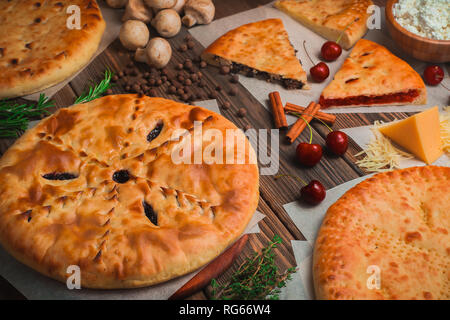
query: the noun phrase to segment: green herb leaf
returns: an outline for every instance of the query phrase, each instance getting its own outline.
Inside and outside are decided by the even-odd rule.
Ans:
[[[29,121],[50,113],[47,109],[53,107],[55,103],[43,94],[41,94],[37,103],[35,104],[22,104],[12,103],[5,100],[0,100],[0,138],[4,138],[19,137],[21,133],[27,129]]]
[[[220,285],[215,278],[211,282],[212,289],[212,299],[231,300],[279,300],[280,289],[285,286],[287,281],[291,280],[291,275],[296,272],[295,268],[288,268],[285,273],[281,274],[278,272],[278,268],[275,263],[275,255],[273,250],[277,245],[282,243],[282,239],[276,234],[271,242],[259,252],[255,252],[252,256],[245,259],[245,260],[233,274],[229,283],[225,285]]]
[[[87,92],[85,92],[76,99],[74,103],[75,104],[85,103],[96,99],[102,96],[102,94],[112,86],[111,81],[113,74],[109,69],[106,69],[104,74],[104,78],[100,83],[93,85],[95,86],[90,86]]]

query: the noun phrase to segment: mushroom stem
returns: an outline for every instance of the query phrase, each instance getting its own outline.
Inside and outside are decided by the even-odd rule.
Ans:
[[[184,8],[185,14],[182,20],[183,24],[188,27],[192,27],[196,24],[209,24],[213,20],[215,12],[215,7],[211,0],[187,0]]]

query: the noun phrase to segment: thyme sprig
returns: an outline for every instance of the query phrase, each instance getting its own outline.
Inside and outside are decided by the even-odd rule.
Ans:
[[[5,100],[0,100],[0,138],[6,138],[19,137],[21,133],[27,129],[29,121],[51,113],[46,109],[48,109],[54,106],[54,102],[49,100],[44,94],[40,94],[39,100],[33,104],[22,104],[12,103]]]
[[[276,234],[271,242],[259,252],[255,252],[253,256],[246,258],[245,260],[233,274],[229,283],[225,285],[220,285],[215,278],[211,280],[212,294],[213,299],[228,300],[278,300],[281,290],[291,278],[292,274],[296,272],[296,268],[288,268],[285,273],[280,274],[275,263],[275,254],[272,250],[278,247],[276,246],[282,243],[282,239]]]
[[[104,73],[104,77],[99,83],[89,87],[88,91],[83,93],[75,100],[74,104],[76,104],[85,103],[96,99],[102,96],[102,94],[112,87],[111,80],[113,76],[113,72],[108,69],[106,69]]]

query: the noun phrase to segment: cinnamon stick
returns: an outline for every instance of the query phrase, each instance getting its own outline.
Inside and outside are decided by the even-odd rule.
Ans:
[[[275,127],[279,129],[282,128],[287,128],[287,122],[285,114],[283,105],[280,97],[279,92],[276,91],[274,92],[269,93],[269,97],[272,108],[272,112],[274,119]]]
[[[320,104],[316,104],[315,102],[311,102],[308,106],[304,111],[305,115],[303,115],[303,118],[298,118],[297,120],[292,126],[289,130],[287,134],[287,138],[290,143],[294,142],[299,135],[300,135],[307,125],[305,121],[305,120],[309,123],[316,114],[317,112],[320,108]]]
[[[319,111],[318,110],[315,116],[316,118],[321,120],[328,124],[334,124],[336,117],[335,115],[326,113]],[[305,112],[305,107],[300,106],[287,102],[284,108],[286,112],[306,113]]]

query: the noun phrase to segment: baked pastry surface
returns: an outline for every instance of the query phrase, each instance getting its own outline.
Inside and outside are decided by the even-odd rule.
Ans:
[[[383,46],[371,41],[364,39],[360,39],[351,52],[349,56],[344,62],[340,70],[335,74],[334,78],[323,91],[320,98],[320,103],[322,107],[356,107],[356,106],[426,104],[427,98],[427,93],[425,85],[420,75],[406,62],[396,56]]]
[[[212,260],[241,235],[257,207],[259,196],[259,178],[257,164],[249,164],[248,156],[256,157],[244,134],[225,118],[206,109],[186,105],[169,100],[129,94],[108,96],[86,103],[59,110],[25,133],[0,159],[0,243],[18,260],[46,275],[65,282],[67,266],[74,265],[80,266],[82,287],[95,288],[125,288],[146,286],[162,282],[195,270]],[[205,135],[209,128],[224,135],[227,129],[236,129],[245,146],[242,151],[226,150],[227,143],[220,144]],[[190,153],[179,146],[194,134],[193,128],[195,120],[202,124],[202,148],[193,146]],[[245,164],[219,164],[208,161],[212,146],[214,152],[236,159],[243,152]],[[205,158],[192,164],[174,162],[173,154],[184,155],[194,161],[194,149],[202,152]]]
[[[73,0],[69,1],[53,0],[22,0],[20,1],[0,1],[0,23],[1,27],[0,48],[0,99],[21,96],[39,91],[54,85],[66,79],[78,71],[91,59],[98,47],[105,28],[105,24],[96,0]],[[67,28],[67,22],[71,26],[73,12],[67,13],[68,6],[77,6],[80,10],[80,30]]]
[[[450,299],[450,167],[424,166],[392,171],[378,174],[362,182],[347,192],[334,204],[330,207],[323,221],[314,249],[313,270],[316,298],[325,299]],[[380,272],[380,287],[369,289],[367,284],[377,267]]]
[[[216,66],[227,65],[231,65],[231,72],[240,72],[250,76],[259,76],[269,81],[279,82],[289,89],[295,89],[308,88],[306,84],[307,78],[306,73],[296,55],[296,51],[290,42],[282,21],[279,19],[269,19],[243,25],[226,33],[210,45],[202,54],[202,58],[209,63]]]
[[[366,21],[369,16],[367,12],[368,7],[374,4],[371,0],[308,0],[304,1],[294,0],[280,0],[274,3],[276,8],[286,13],[307,27],[329,40],[336,41],[342,33],[340,43],[344,49],[349,49],[367,32],[367,25]]]

